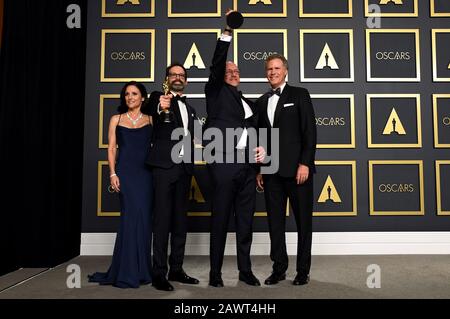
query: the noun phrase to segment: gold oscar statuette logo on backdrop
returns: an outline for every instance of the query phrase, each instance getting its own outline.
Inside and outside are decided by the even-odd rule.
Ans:
[[[390,3],[391,2],[396,5],[403,5],[403,1],[401,0],[380,0],[379,3],[381,5],[386,5]]]
[[[328,175],[328,176],[322,190],[318,200],[319,203],[331,202],[336,203],[341,203],[342,201],[332,180],[330,175]]]
[[[261,3],[265,5],[272,5],[272,1],[270,0],[249,0],[248,5],[255,5],[259,3]]]
[[[399,116],[396,111],[394,107],[388,119],[383,132],[383,135],[392,135],[390,134],[406,135],[406,132],[402,123]]]
[[[316,70],[328,68],[334,70],[338,70],[339,68],[335,59],[327,42],[325,45],[323,49],[320,57],[317,63],[315,68]]]
[[[186,69],[196,68],[200,70],[201,69],[206,69],[206,67],[198,49],[195,42],[192,45],[190,50],[183,64]]]
[[[132,4],[133,5],[140,5],[140,0],[118,0],[116,4],[117,5],[124,5],[128,3]]]

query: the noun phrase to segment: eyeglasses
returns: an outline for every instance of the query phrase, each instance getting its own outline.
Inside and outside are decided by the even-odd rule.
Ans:
[[[238,70],[228,70],[224,73],[227,75],[231,75],[233,74],[240,75],[240,71]]]
[[[181,79],[185,79],[186,75],[185,77],[185,74],[171,73],[170,73],[167,75],[171,78],[177,78],[177,77]]]

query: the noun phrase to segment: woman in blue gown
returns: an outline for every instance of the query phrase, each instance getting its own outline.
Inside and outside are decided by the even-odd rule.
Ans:
[[[118,109],[119,114],[112,116],[109,126],[108,141],[108,158],[110,173],[111,188],[119,194],[121,206],[120,224],[116,239],[111,266],[106,273],[96,273],[88,276],[90,282],[97,282],[103,285],[111,285],[122,288],[137,288],[142,284],[148,284],[152,282],[151,271],[151,237],[152,181],[151,172],[145,163],[150,144],[152,132],[152,120],[145,108],[147,100],[147,93],[145,87],[140,83],[133,81],[126,84],[121,91],[120,99],[121,103]]]

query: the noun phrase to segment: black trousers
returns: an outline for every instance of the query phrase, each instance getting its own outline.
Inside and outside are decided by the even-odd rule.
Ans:
[[[297,227],[298,244],[297,245],[297,273],[304,275],[309,274],[311,263],[312,225],[313,195],[313,174],[310,174],[307,180],[302,185],[297,185],[295,178],[287,178],[281,177],[277,174],[271,175],[263,175],[266,207],[268,215],[269,229],[271,244],[270,258],[273,262],[273,271],[279,273],[285,273],[288,267],[288,257],[286,247],[285,231],[287,198],[289,198]]]
[[[154,197],[153,222],[153,277],[156,278],[166,277],[169,268],[167,264],[169,233],[171,250],[169,261],[170,271],[178,271],[182,270],[185,249],[187,226],[188,197],[192,176],[185,171],[184,164],[178,164],[169,169],[155,168],[153,170]]]
[[[215,163],[208,166],[211,175],[213,180],[214,190],[212,202],[212,211],[210,241],[210,261],[211,267],[210,276],[216,276],[221,274],[221,270],[223,263],[224,253],[230,216],[234,213],[236,228],[237,252],[237,262],[239,271],[251,271],[250,248],[251,250],[253,217],[255,209],[256,183],[256,170],[250,164],[226,163]]]

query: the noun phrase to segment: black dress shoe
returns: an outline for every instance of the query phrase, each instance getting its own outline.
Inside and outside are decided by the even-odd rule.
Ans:
[[[160,279],[154,279],[152,285],[153,286],[158,290],[167,291],[173,291],[174,289],[174,287],[164,278]]]
[[[272,285],[276,284],[281,281],[286,279],[286,274],[284,273],[278,273],[274,272],[264,281],[265,285]]]
[[[239,280],[244,282],[249,285],[254,286],[260,286],[260,282],[254,275],[251,271],[249,272],[239,272]]]
[[[170,281],[175,281],[186,284],[198,284],[199,282],[199,280],[195,278],[189,276],[183,271],[180,271],[176,272],[169,272],[168,279]]]
[[[210,286],[217,287],[224,287],[224,284],[222,278],[219,276],[215,277],[210,277],[209,284]]]
[[[297,274],[293,282],[293,285],[305,285],[309,282],[310,278],[309,275],[305,275]]]

